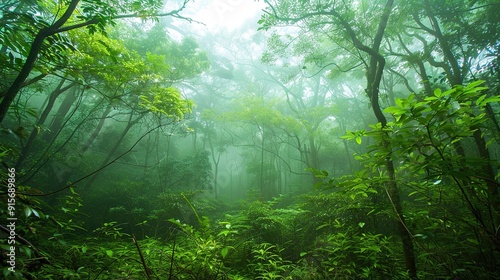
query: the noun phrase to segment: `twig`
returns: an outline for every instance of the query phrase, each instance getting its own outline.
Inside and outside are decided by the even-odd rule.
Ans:
[[[38,194],[30,193],[19,193],[19,192],[16,194],[21,194],[27,196],[49,196],[75,186],[75,184],[99,172],[110,165],[116,162],[116,161],[124,156],[133,150],[138,143],[146,136],[150,133],[159,128],[163,126],[164,125],[159,125],[144,133],[128,150],[121,154],[111,161],[90,173],[67,185],[57,190],[47,193]],[[0,193],[0,195],[6,194],[6,192],[2,192],[4,193]]]
[[[119,258],[114,258],[107,264],[101,268],[101,269],[93,279],[93,280],[97,280],[101,274],[105,271],[115,262],[123,257],[126,253],[127,252],[125,252],[121,254]]]
[[[171,280],[172,278],[173,267],[174,261],[175,249],[176,243],[176,239],[174,236],[172,251],[171,256],[171,260],[169,274],[169,278],[167,279]]]
[[[48,259],[44,257],[42,253],[30,242],[28,240],[17,234],[16,233],[15,238],[16,240],[25,245],[29,247],[34,251],[36,256],[38,257],[39,256],[46,260],[48,263]],[[0,225],[0,231],[1,231],[7,234],[10,234],[10,230],[6,227],[4,225]]]
[[[135,235],[132,235],[133,240],[137,249],[143,266],[145,270],[145,274],[146,274],[148,280],[151,280],[151,272],[149,268],[148,268],[144,259],[143,255],[136,238]]]

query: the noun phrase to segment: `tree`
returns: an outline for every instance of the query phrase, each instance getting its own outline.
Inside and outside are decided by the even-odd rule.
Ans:
[[[477,262],[482,268],[491,273],[495,272],[495,251],[499,252],[500,240],[498,234],[498,217],[500,213],[496,208],[497,198],[489,190],[489,184],[500,185],[497,181],[486,181],[481,173],[483,166],[491,164],[479,154],[463,156],[456,151],[453,144],[474,137],[475,131],[480,127],[487,131],[487,121],[486,108],[488,103],[499,101],[500,97],[490,97],[482,91],[487,89],[481,86],[482,80],[463,86],[458,86],[446,91],[436,89],[433,95],[419,100],[414,93],[407,98],[397,100],[396,105],[385,109],[396,118],[389,126],[392,145],[400,148],[394,151],[394,156],[400,163],[399,168],[400,180],[411,187],[412,195],[416,205],[426,201],[431,210],[426,217],[419,217],[419,211],[424,211],[425,207],[416,208],[412,214],[412,220],[419,219],[424,226],[410,226],[420,233],[415,236],[426,235],[438,228],[425,227],[426,219],[449,222],[454,231],[467,236],[471,244],[482,244]],[[466,260],[470,259],[471,254],[475,254],[477,249],[464,249],[465,254],[459,257]],[[438,234],[435,240],[428,240],[426,246],[432,247],[436,239],[447,240],[447,236]],[[483,232],[479,235],[474,233]]]
[[[326,28],[339,27],[343,30],[340,34],[346,35],[353,47],[366,55],[366,61],[364,55],[359,56],[366,68],[366,93],[369,97],[372,109],[380,125],[380,132],[382,136],[379,140],[386,156],[385,166],[388,177],[386,184],[389,198],[393,204],[397,217],[397,223],[404,250],[407,268],[411,279],[417,279],[416,263],[412,238],[407,228],[400,200],[398,187],[396,183],[394,163],[391,158],[391,147],[384,130],[387,125],[387,120],[382,111],[379,101],[380,86],[386,61],[380,50],[390,15],[393,9],[394,1],[389,0],[383,5],[378,3],[369,8],[377,11],[378,21],[377,25],[367,26],[356,26],[359,21],[355,22],[358,11],[352,10],[353,3],[317,5],[304,2],[274,2],[266,1],[269,6],[261,21],[262,27],[266,29],[279,23],[293,23],[304,22],[307,26],[316,25],[322,25]],[[364,30],[357,33],[356,30]],[[375,34],[370,38],[369,34]]]
[[[20,70],[18,75],[6,91],[0,104],[0,123],[2,122],[11,103],[13,102],[19,91],[34,68],[40,55],[48,54],[52,54],[51,46],[66,46],[71,47],[71,45],[65,43],[65,32],[72,30],[87,27],[91,33],[95,33],[96,31],[105,32],[105,27],[109,25],[113,25],[117,19],[138,17],[145,18],[153,18],[163,16],[171,16],[186,19],[179,14],[186,6],[189,0],[185,0],[179,8],[166,13],[159,13],[162,1],[155,1],[149,5],[139,2],[133,2],[128,5],[120,5],[112,6],[99,0],[72,0],[67,5],[57,6],[62,3],[57,3],[55,7],[49,4],[45,5],[30,3],[33,8],[28,13],[23,16],[18,15],[17,5],[9,2],[2,6],[2,14],[9,20],[6,29],[8,31],[17,29],[14,24],[25,25],[32,23],[35,25],[34,35],[24,62]],[[19,50],[21,56],[23,50],[15,47],[13,48],[3,47],[4,51],[8,51],[12,57],[12,51]],[[65,10],[59,18],[57,11],[54,16],[49,11],[53,9],[56,11]],[[81,6],[81,10],[75,16],[75,10]],[[19,23],[16,23],[15,19],[21,19]],[[55,52],[55,58],[61,58]],[[41,17],[35,12],[40,11]],[[8,32],[10,36],[15,32]],[[23,47],[27,49],[25,45]]]
[[[413,18],[417,25],[425,32],[431,35],[434,41],[430,43],[424,42],[427,59],[431,65],[441,68],[445,72],[448,83],[452,88],[474,78],[477,67],[485,53],[494,49],[496,41],[491,39],[500,36],[500,24],[491,18],[495,13],[492,9],[500,7],[499,3],[492,1],[484,1],[469,4],[464,1],[454,1],[446,5],[439,3],[433,3],[425,0],[422,5],[412,5],[413,8],[417,7],[420,9],[413,9]],[[481,172],[488,186],[492,204],[496,212],[500,211],[499,194],[493,165],[482,127],[472,126],[474,133],[473,137],[478,153],[488,164],[484,165]],[[431,52],[437,48],[443,56],[442,61],[432,57]],[[423,23],[424,18],[430,22],[430,27]],[[462,147],[457,147],[458,151],[464,155]],[[488,115],[496,122],[494,114]],[[471,117],[475,117],[474,113],[470,111]],[[491,104],[487,104],[488,108],[491,108]],[[496,222],[500,224],[500,219]]]

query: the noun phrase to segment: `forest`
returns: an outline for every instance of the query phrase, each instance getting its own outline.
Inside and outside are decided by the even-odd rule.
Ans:
[[[0,257],[3,279],[199,279],[204,280],[315,279],[500,279],[500,2],[494,0],[123,0],[1,0],[0,7]]]

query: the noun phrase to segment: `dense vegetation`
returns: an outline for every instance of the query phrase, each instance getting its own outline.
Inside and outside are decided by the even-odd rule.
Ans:
[[[2,188],[0,192],[0,255],[5,279],[500,279],[500,183],[499,179],[500,139],[500,2],[492,0],[326,1],[267,0],[252,4],[264,7],[259,14],[239,26],[216,30],[204,27],[191,10],[208,4],[202,1],[112,0],[17,1],[7,0],[0,3],[0,152]],[[247,2],[219,0],[213,13],[222,18],[247,10]]]

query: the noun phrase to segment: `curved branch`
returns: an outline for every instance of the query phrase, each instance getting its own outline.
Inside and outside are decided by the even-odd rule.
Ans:
[[[74,25],[62,27],[69,19],[73,14],[80,1],[81,0],[71,0],[64,14],[53,24],[38,31],[30,47],[30,51],[22,68],[18,75],[7,91],[6,91],[0,104],[0,123],[3,121],[11,104],[14,100],[24,83],[35,66],[37,60],[42,49],[43,42],[46,38],[54,35],[63,32],[99,23],[100,19],[96,18]],[[186,5],[190,0],[184,0],[182,6],[178,9],[165,13],[153,15],[149,15],[155,17],[172,16],[190,21],[191,23],[193,20],[179,15],[179,12],[185,9]],[[148,17],[148,15],[143,15],[138,13],[114,16],[111,20],[116,19],[139,17]]]
[[[51,192],[39,194],[25,193],[18,193],[27,196],[47,196],[55,194],[72,187],[74,187],[74,185],[95,174],[106,168],[110,165],[114,163],[121,158],[132,151],[139,142],[145,137],[155,130],[164,126],[163,124],[155,127],[146,132],[127,150],[118,156],[108,163],[102,166],[88,174],[73,182],[68,184],[65,186],[57,190]],[[2,193],[0,194],[4,194],[6,193]]]

